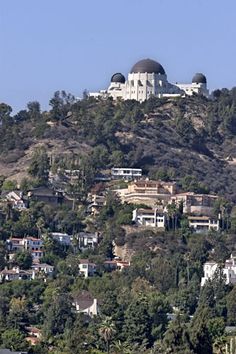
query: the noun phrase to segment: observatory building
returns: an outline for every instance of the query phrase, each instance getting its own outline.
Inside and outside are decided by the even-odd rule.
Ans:
[[[168,82],[166,73],[162,65],[156,61],[149,59],[144,59],[139,61],[132,67],[128,76],[127,81],[123,74],[119,73],[112,74],[110,85],[106,90],[102,90],[98,92],[91,93],[88,95],[95,97],[112,97],[114,100],[119,99],[127,100],[132,99],[142,102],[146,100],[151,96],[155,96],[160,98],[165,97],[176,97],[196,94],[200,95],[209,96],[209,92],[207,88],[207,81],[205,76],[201,73],[195,74],[190,84],[178,84],[180,83],[173,84]]]

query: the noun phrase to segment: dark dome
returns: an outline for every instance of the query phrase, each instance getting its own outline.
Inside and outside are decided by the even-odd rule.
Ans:
[[[123,74],[119,73],[115,73],[111,78],[111,82],[118,83],[123,83],[121,84],[125,83],[125,78]]]
[[[144,59],[139,61],[132,67],[132,68],[130,72],[133,73],[153,73],[165,75],[165,71],[161,64],[153,60],[149,59]]]
[[[193,78],[192,81],[192,83],[202,83],[206,84],[207,82],[206,76],[204,74],[200,73],[196,73]]]

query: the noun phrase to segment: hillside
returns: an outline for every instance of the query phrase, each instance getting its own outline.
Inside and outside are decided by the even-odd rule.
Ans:
[[[11,115],[11,108],[5,104],[0,104],[0,116],[2,123],[0,130],[0,175],[20,181],[26,175],[34,151],[37,146],[44,145],[53,164],[62,168],[79,165],[81,156],[85,156],[97,171],[114,166],[141,167],[147,175],[164,179],[173,179],[186,184],[191,184],[192,190],[195,184],[197,189],[229,195],[233,201],[236,197],[234,192],[236,185],[236,89],[216,91],[214,100],[208,100],[202,97],[191,97],[165,100],[153,98],[142,104],[134,101],[114,102],[110,100],[104,101],[99,101],[89,98],[76,102],[72,96],[62,92],[57,92],[50,102],[51,108],[50,112],[40,112],[40,105],[36,102],[29,103],[27,109],[19,112],[14,116]]]

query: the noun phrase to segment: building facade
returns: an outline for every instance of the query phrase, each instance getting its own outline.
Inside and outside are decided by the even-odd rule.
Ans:
[[[207,88],[207,81],[205,75],[198,73],[193,76],[192,83],[182,84],[178,83],[174,84],[168,82],[166,72],[161,64],[151,59],[144,59],[139,61],[132,67],[127,79],[127,81],[124,75],[120,73],[115,73],[111,78],[110,84],[107,90],[103,90],[94,93],[90,93],[90,96],[97,98],[98,97],[111,97],[115,100],[119,99],[128,100],[134,100],[142,102],[153,96],[161,98],[164,97],[178,97],[196,94],[203,95],[207,97],[209,96],[209,92]]]

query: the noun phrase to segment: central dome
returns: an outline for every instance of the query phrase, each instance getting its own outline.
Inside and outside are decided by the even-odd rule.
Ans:
[[[161,64],[153,60],[149,59],[145,59],[138,61],[132,68],[130,72],[133,73],[153,73],[158,74],[165,75],[165,71]]]

